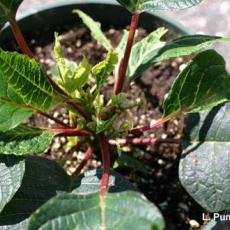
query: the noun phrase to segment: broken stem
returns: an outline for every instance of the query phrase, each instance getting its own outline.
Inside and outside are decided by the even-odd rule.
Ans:
[[[109,151],[108,142],[105,137],[104,134],[99,134],[98,136],[100,148],[102,156],[103,166],[103,172],[101,182],[100,191],[100,195],[103,196],[106,194],[108,186],[109,181],[110,167],[110,158]]]
[[[131,22],[130,27],[129,35],[125,51],[123,59],[122,59],[119,67],[118,76],[116,80],[114,88],[114,92],[115,94],[119,94],[122,90],[125,79],[126,74],[130,56],[133,43],[134,42],[135,34],[137,28],[139,16],[140,13],[137,11],[138,12],[134,12]]]

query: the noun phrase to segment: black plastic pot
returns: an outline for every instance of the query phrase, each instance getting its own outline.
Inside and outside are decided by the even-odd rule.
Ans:
[[[40,32],[40,34],[45,33],[52,33],[51,36],[53,36],[53,32],[64,25],[77,25],[78,21],[76,15],[72,14],[72,10],[77,8],[82,10],[88,14],[101,23],[104,29],[111,27],[118,28],[125,28],[130,22],[130,13],[125,9],[119,5],[115,1],[107,0],[83,0],[85,1],[77,0],[70,0],[58,2],[54,4],[50,4],[43,6],[38,9],[32,11],[28,11],[18,19],[22,32],[28,37],[33,37],[34,34]],[[158,27],[163,26],[169,29],[173,37],[183,34],[189,34],[189,31],[179,24],[172,19],[166,17],[159,14],[146,14],[141,15],[140,23],[139,25],[144,28],[148,31],[152,31]],[[12,49],[9,45],[13,38],[12,33],[8,25],[2,31],[0,38],[0,44],[3,48]],[[45,30],[49,28],[49,30]]]

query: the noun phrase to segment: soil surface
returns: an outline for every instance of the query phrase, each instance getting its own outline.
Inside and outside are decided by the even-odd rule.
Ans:
[[[202,222],[201,218],[204,211],[186,192],[180,184],[178,177],[178,165],[181,152],[180,144],[161,144],[149,146],[127,146],[123,147],[123,151],[128,155],[132,156],[140,161],[147,168],[147,173],[143,173],[133,169],[118,166],[117,171],[126,176],[145,196],[159,207],[165,219],[167,225],[166,230],[178,230],[201,229]],[[127,118],[132,120],[134,127],[146,125],[161,117],[162,113],[162,103],[165,95],[168,91],[179,70],[179,66],[183,63],[183,59],[178,59],[174,61],[168,62],[152,67],[147,71],[136,82],[131,85],[129,93],[131,99],[141,103],[136,107],[127,113]],[[93,65],[104,59],[107,52],[92,39],[88,30],[83,25],[76,28],[68,29],[63,29],[59,35],[65,57],[79,63],[84,55],[89,61]],[[53,142],[44,154],[44,156],[58,161],[69,173],[73,172],[83,157],[83,152],[67,151],[66,144],[67,140],[63,137],[54,139]],[[51,68],[55,63],[53,55],[53,38],[44,34],[44,36],[37,36],[29,43],[39,60],[44,66],[48,74],[51,74]],[[184,117],[181,116],[169,122],[159,129],[143,134],[147,137],[176,138],[181,138],[184,126]],[[106,36],[111,39],[114,46],[118,44],[122,36],[122,31],[111,29],[106,32]],[[39,115],[35,115],[29,122],[31,124],[38,124],[41,126],[55,126],[52,122],[47,120]],[[68,124],[68,112],[63,108],[58,108],[54,111],[51,111],[54,117],[59,118]],[[100,158],[96,153],[93,159],[89,162],[85,170],[95,168],[101,165]],[[110,92],[113,82],[112,76],[108,82],[108,88],[104,89],[106,93]],[[147,33],[143,29],[139,29],[139,37],[144,37]]]

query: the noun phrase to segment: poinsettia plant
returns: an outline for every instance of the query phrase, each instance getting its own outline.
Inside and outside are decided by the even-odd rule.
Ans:
[[[215,43],[230,42],[229,38],[201,35],[187,35],[168,41],[162,41],[162,37],[167,33],[167,29],[159,28],[136,43],[135,39],[140,13],[166,9],[171,10],[189,8],[199,3],[203,0],[117,0],[132,13],[132,17],[129,31],[125,31],[118,47],[113,47],[101,30],[100,24],[78,9],[74,10],[89,29],[93,38],[108,51],[106,58],[93,67],[85,57],[80,63],[72,63],[64,57],[58,35],[55,33],[55,42],[54,53],[56,61],[52,77],[47,75],[26,42],[15,18],[22,0],[0,0],[0,21],[2,27],[9,22],[18,45],[24,54],[0,50],[0,219],[0,225],[5,229],[132,229],[165,229],[165,224],[160,211],[141,194],[122,176],[111,169],[109,144],[152,144],[160,141],[178,143],[178,140],[157,139],[142,137],[144,132],[155,129],[182,113],[190,113],[187,119],[187,126],[182,144],[183,150],[179,173],[182,184],[198,203],[209,211],[221,211],[229,209],[229,161],[230,155],[228,127],[230,123],[228,119],[230,91],[230,76],[226,70],[224,58],[214,50],[206,48]],[[136,102],[128,100],[129,88],[130,83],[141,76],[149,67],[164,61],[185,56],[192,57],[175,80],[163,103],[164,112],[162,118],[145,127],[133,127],[132,122],[128,120],[118,123],[119,118],[128,110],[136,106]],[[73,174],[69,175],[55,162],[35,155],[43,152],[55,136],[64,136],[69,138],[70,145],[76,149],[83,146],[86,150],[84,158]],[[34,114],[38,113],[57,124],[54,128],[29,126],[24,121]],[[89,159],[99,151],[102,158],[103,168],[80,174]],[[69,112],[69,125],[63,122],[48,112],[58,106],[64,106]],[[107,99],[103,94],[103,89],[110,75],[114,75],[114,88],[111,98]]]

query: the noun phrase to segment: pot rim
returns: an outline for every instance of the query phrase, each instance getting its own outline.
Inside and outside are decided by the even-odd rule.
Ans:
[[[117,1],[113,0],[68,0],[68,2],[63,0],[58,0],[58,1],[51,3],[50,3],[36,7],[36,9],[29,9],[23,12],[18,14],[17,19],[17,20],[21,20],[28,17],[43,11],[50,10],[57,7],[64,7],[69,5],[80,4],[84,5],[87,4],[98,4],[113,5],[120,6],[120,5]],[[172,18],[167,16],[160,13],[150,12],[151,13],[146,13],[152,15],[160,20],[164,21],[168,24],[185,34],[190,35],[188,34],[192,34],[192,31],[184,26],[179,22],[176,20]],[[5,28],[4,26],[3,30]]]

